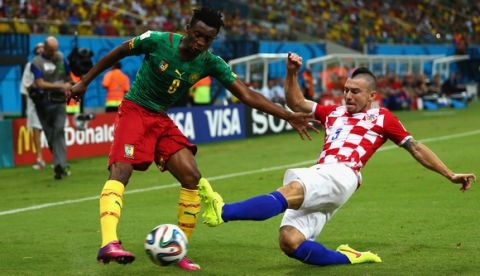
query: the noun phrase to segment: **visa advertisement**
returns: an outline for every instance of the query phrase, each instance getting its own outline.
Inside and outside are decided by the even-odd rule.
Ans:
[[[173,108],[169,110],[168,114],[182,132],[192,143],[199,144],[230,140],[241,139],[251,136],[270,134],[291,130],[292,128],[287,122],[276,118],[254,109],[247,108],[242,104],[236,104],[225,106],[207,106],[184,108]],[[96,115],[94,119],[89,122],[85,130],[74,128],[73,116],[69,116],[65,128],[65,133],[67,148],[67,158],[72,159],[97,156],[108,155],[113,138],[114,124],[116,113],[102,113]],[[26,118],[12,120],[13,155],[14,165],[26,165],[35,163],[37,150],[41,150],[47,162],[52,162],[52,157],[45,137],[42,132],[41,149],[36,149],[32,140],[33,132],[26,125]]]

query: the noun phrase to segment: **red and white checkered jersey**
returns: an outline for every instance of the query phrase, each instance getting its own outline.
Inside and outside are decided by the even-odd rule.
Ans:
[[[317,104],[315,108],[315,118],[321,122],[325,129],[325,135],[323,149],[318,159],[317,163],[344,163],[353,169],[358,172],[363,167],[374,152],[389,139],[399,146],[405,143],[411,136],[406,130],[395,115],[386,108],[374,108],[364,112],[350,114],[347,110],[345,106],[335,106],[337,105],[323,106]]]

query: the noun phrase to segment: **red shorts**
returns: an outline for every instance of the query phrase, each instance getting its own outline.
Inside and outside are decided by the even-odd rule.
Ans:
[[[171,156],[181,149],[186,147],[195,155],[197,147],[188,140],[178,128],[168,115],[151,111],[129,100],[124,100],[120,106],[115,120],[113,137],[114,137],[109,156],[109,168],[114,162],[128,163],[132,164],[135,170],[146,170],[154,160],[162,171],[165,169],[165,164]]]

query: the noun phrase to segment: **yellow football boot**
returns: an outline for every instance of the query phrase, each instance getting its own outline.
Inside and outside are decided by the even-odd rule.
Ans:
[[[358,251],[350,247],[346,244],[342,245],[341,245],[335,250],[345,255],[350,260],[351,264],[370,263],[378,263],[382,262],[381,258],[377,255],[369,251],[363,252]]]
[[[202,216],[204,223],[212,227],[217,226],[223,223],[222,214],[222,209],[225,204],[221,196],[216,192],[214,192],[207,179],[201,178],[199,182],[198,187],[199,195],[205,207]]]

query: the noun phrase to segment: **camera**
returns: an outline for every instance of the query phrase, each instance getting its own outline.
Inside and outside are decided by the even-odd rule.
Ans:
[[[95,114],[91,113],[78,113],[80,114],[75,114],[73,119],[74,123],[76,129],[81,130],[85,130],[88,126],[89,121],[93,120],[95,118]]]
[[[94,54],[90,49],[86,48],[81,48],[75,47],[70,54],[69,53],[68,59],[72,72],[77,76],[82,76],[88,72],[93,66],[93,63],[92,58]]]

